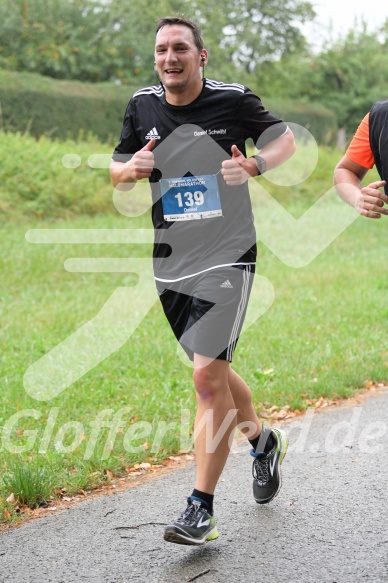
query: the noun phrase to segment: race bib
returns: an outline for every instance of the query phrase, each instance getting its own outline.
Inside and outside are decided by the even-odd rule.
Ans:
[[[201,175],[178,178],[160,179],[160,184],[162,199],[163,213],[165,221],[178,221],[211,218],[222,216],[222,211],[217,179],[217,175]]]

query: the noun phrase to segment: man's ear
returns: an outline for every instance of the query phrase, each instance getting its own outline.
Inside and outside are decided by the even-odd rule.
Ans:
[[[208,55],[206,50],[204,49],[203,49],[200,54],[200,67],[204,67],[207,63],[208,59]]]

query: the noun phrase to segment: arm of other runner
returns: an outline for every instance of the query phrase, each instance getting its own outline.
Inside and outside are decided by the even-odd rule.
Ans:
[[[345,154],[336,167],[334,171],[334,182],[338,195],[347,203],[352,206],[363,216],[376,219],[381,217],[381,215],[388,215],[388,209],[383,205],[388,203],[388,197],[384,192],[379,189],[385,186],[386,182],[381,180],[371,183],[364,187],[361,182],[369,169],[353,161]]]

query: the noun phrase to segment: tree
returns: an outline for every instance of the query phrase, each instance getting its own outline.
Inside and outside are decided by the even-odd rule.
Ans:
[[[102,20],[99,2],[92,0],[4,0],[1,5],[0,14],[2,25],[0,29],[0,66],[11,69],[31,71],[58,78],[85,78],[89,80],[97,81],[104,77],[103,63],[99,63],[98,55],[104,36],[104,31],[101,27]]]
[[[339,124],[350,132],[354,132],[362,118],[367,112],[374,101],[387,97],[388,89],[388,47],[387,36],[383,27],[381,31],[368,32],[366,25],[362,22],[361,27],[353,29],[345,36],[324,47],[320,54],[311,56],[305,64],[299,78],[300,83],[299,96],[314,102],[318,102],[323,104],[335,113]],[[388,22],[384,28],[388,32]]]
[[[230,48],[232,60],[245,68],[248,73],[254,73],[263,63],[277,60],[284,55],[298,53],[306,48],[306,41],[298,25],[313,19],[315,13],[310,3],[298,0],[239,0],[229,1],[223,4],[222,9],[227,15],[227,23],[224,22],[223,35],[220,44],[221,48]]]
[[[238,72],[250,76],[263,62],[276,59],[281,55],[298,52],[306,43],[297,25],[313,18],[314,13],[310,3],[299,0],[209,0],[205,3],[187,0],[157,0],[129,1],[124,3],[120,0],[2,0],[0,11],[0,67],[18,70],[25,70],[63,79],[78,79],[86,81],[109,81],[118,80],[124,82],[138,80],[140,84],[154,82],[153,60],[154,29],[157,16],[183,14],[196,20],[202,25],[204,36],[211,55],[209,70],[210,75],[231,78]]]

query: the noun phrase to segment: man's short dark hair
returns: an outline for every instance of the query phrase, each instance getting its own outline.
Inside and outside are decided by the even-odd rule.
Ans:
[[[164,17],[158,19],[156,27],[156,35],[160,29],[167,25],[179,25],[188,27],[192,32],[195,44],[199,52],[203,50],[203,42],[201,29],[199,27],[196,23],[184,17]]]

